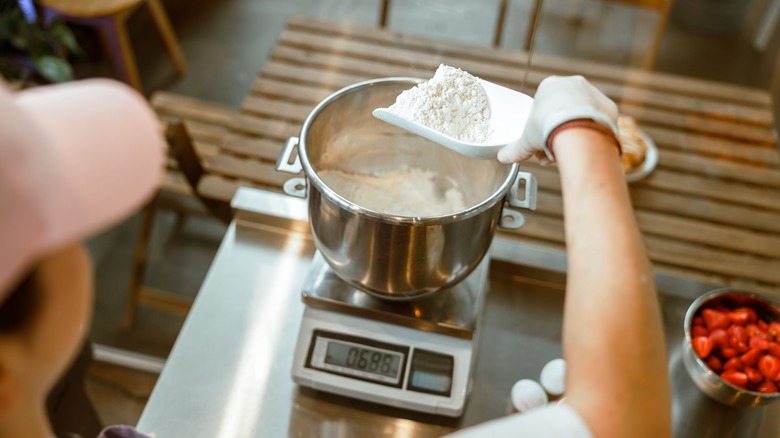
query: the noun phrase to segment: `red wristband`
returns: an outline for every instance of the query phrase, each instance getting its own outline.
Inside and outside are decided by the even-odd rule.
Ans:
[[[574,128],[583,128],[595,130],[605,135],[606,137],[614,142],[618,150],[619,156],[622,156],[622,148],[619,140],[613,131],[608,127],[600,124],[590,119],[577,119],[563,123],[552,130],[547,139],[546,148],[554,158],[554,154],[552,149],[553,141],[556,135],[566,130]]]

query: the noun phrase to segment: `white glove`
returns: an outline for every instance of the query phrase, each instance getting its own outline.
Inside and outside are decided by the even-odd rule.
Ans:
[[[540,84],[534,97],[534,101],[522,136],[519,142],[509,144],[499,151],[497,157],[500,162],[507,163],[522,162],[536,155],[541,164],[548,164],[554,160],[552,153],[547,149],[547,140],[550,134],[555,128],[568,121],[580,119],[590,119],[609,128],[617,135],[617,124],[618,110],[617,105],[581,76],[551,76],[544,79]]]

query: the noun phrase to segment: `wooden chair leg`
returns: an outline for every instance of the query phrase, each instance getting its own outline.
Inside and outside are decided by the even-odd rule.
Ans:
[[[390,0],[381,0],[380,8],[380,12],[379,23],[380,28],[385,28],[387,24],[388,13],[389,11],[389,6]]]
[[[530,51],[532,47],[536,32],[541,11],[542,4],[542,0],[535,0],[532,12],[530,16],[530,20],[525,42],[525,50]]]
[[[133,325],[136,311],[140,298],[143,278],[145,271],[148,248],[153,226],[155,211],[153,205],[149,205],[142,211],[141,226],[135,249],[132,268],[128,297],[123,320],[123,328],[127,330],[131,329]]]
[[[643,64],[643,68],[648,71],[653,69],[663,35],[671,5],[671,0],[665,3],[664,7],[659,14],[650,48],[646,56]]]
[[[156,24],[176,70],[182,75],[186,73],[187,69],[187,62],[181,50],[175,35],[170,24],[168,17],[160,1],[161,0],[146,0],[152,16]]]
[[[167,252],[174,242],[174,239],[181,235],[189,215],[182,211],[174,211],[175,218],[173,226],[169,235],[164,245],[165,249],[164,252]]]
[[[125,24],[126,16],[122,14],[101,18],[99,24],[108,52],[112,54],[114,64],[119,78],[134,87],[140,92],[143,92],[137,69],[132,47]]]
[[[508,0],[500,0],[499,9],[497,16],[493,45],[495,47],[499,47],[501,42],[508,6]]]

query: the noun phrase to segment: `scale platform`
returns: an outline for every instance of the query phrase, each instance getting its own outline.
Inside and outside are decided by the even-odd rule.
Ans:
[[[461,416],[471,385],[471,371],[476,354],[478,322],[486,296],[489,261],[487,256],[470,275],[454,286],[417,299],[406,301],[392,301],[380,299],[349,284],[335,274],[320,253],[316,252],[303,287],[302,298],[306,305],[300,329],[293,365],[293,380],[301,385],[362,400],[423,412],[454,417]]]

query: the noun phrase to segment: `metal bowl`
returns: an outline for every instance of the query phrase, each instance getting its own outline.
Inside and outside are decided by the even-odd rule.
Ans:
[[[523,224],[522,215],[512,207],[535,209],[536,184],[533,175],[519,170],[517,164],[507,165],[494,160],[478,160],[467,157],[373,117],[373,109],[391,106],[399,94],[419,83],[421,79],[405,78],[380,78],[351,85],[332,94],[313,108],[302,127],[300,136],[287,144],[297,146],[299,163],[307,179],[300,184],[308,196],[309,214],[314,244],[338,276],[353,285],[380,298],[391,300],[411,300],[445,289],[463,280],[477,267],[488,251],[497,227],[518,228]],[[413,168],[435,174],[436,191],[445,194],[450,187],[462,190],[464,209],[437,213],[386,211],[355,198],[350,190],[361,185],[356,182],[340,186],[327,181],[322,175],[331,170],[353,175],[378,176]],[[400,193],[389,190],[384,200],[413,195],[413,191]],[[291,163],[291,147],[285,146],[279,162]],[[524,184],[525,195],[520,199],[520,186]]]
[[[729,308],[749,307],[755,310],[759,317],[769,322],[780,321],[780,309],[774,301],[757,293],[733,288],[722,288],[705,293],[693,302],[686,313],[684,322],[683,359],[687,371],[698,388],[714,400],[733,407],[749,407],[766,405],[780,399],[780,392],[768,394],[749,390],[738,387],[726,381],[708,367],[703,360],[699,358],[693,349],[692,344],[691,328],[693,319],[700,309],[723,305]]]

